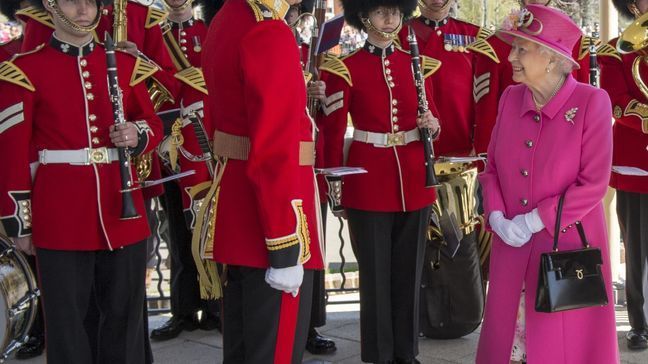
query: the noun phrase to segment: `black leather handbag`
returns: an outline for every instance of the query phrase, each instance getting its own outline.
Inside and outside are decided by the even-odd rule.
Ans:
[[[540,269],[536,294],[535,311],[540,312],[545,312],[549,313],[595,306],[603,306],[608,304],[606,289],[603,277],[601,272],[602,258],[600,249],[590,247],[580,220],[575,223],[583,245],[582,249],[566,251],[558,251],[558,243],[561,223],[561,216],[565,195],[563,194],[559,201],[555,228],[554,233],[553,251],[541,255]]]

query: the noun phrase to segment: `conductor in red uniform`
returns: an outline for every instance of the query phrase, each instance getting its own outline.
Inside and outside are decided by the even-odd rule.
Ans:
[[[20,250],[37,256],[42,297],[45,314],[48,364],[92,363],[91,345],[83,324],[94,289],[100,314],[98,361],[106,363],[142,363],[144,359],[144,341],[143,318],[145,249],[144,239],[150,234],[140,190],[131,191],[139,218],[121,219],[121,177],[116,147],[127,147],[133,156],[154,149],[161,137],[161,123],[154,113],[143,81],[157,68],[136,61],[131,55],[116,53],[126,123],[115,127],[107,80],[106,52],[103,47],[93,41],[91,33],[99,19],[100,3],[92,0],[69,1],[47,0],[45,7],[52,16],[55,31],[47,44],[0,65],[0,153],[7,157],[0,159],[0,168],[13,172],[0,180],[0,220]]]
[[[313,128],[306,112],[306,89],[294,36],[283,18],[288,6],[299,1],[250,0],[228,0],[213,20],[208,31],[202,63],[209,94],[207,108],[214,128],[214,153],[219,161],[208,203],[203,204],[211,216],[206,234],[213,243],[213,260],[227,265],[224,290],[224,363],[301,363],[307,333],[312,293],[313,269],[323,269],[315,195]]]

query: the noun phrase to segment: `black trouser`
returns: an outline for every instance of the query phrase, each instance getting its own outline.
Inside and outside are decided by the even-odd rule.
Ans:
[[[644,308],[645,296],[648,291],[648,283],[646,279],[646,266],[648,262],[648,194],[635,193],[617,190],[617,213],[620,227],[625,247],[626,277],[625,287],[626,285],[627,308],[630,326],[635,330],[648,329],[647,320],[648,314]]]
[[[361,325],[361,359],[366,362],[387,361],[397,359],[407,360],[415,358],[418,354],[419,288],[420,284],[425,245],[425,233],[429,222],[430,206],[419,210],[408,212],[377,212],[347,209],[349,228],[354,237],[359,268],[360,279]]]
[[[179,317],[189,317],[202,308],[204,314],[216,315],[218,310],[216,301],[201,301],[197,270],[191,249],[192,239],[192,233],[187,227],[183,211],[181,191],[175,180],[165,183],[164,201],[168,220],[169,238],[169,252],[171,259],[171,277],[170,281],[171,293],[170,301],[172,315]]]
[[[223,336],[224,364],[255,364],[274,363],[278,364],[301,363],[306,343],[311,304],[313,275],[313,270],[304,270],[303,282],[297,298],[269,286],[265,281],[266,269],[261,269],[237,266],[227,266],[227,284],[224,288],[224,303],[223,308],[224,332]],[[290,358],[282,360],[276,357],[283,354]]]
[[[325,280],[325,270],[318,270],[313,272],[313,289],[311,315],[309,327],[309,330],[315,328],[324,326],[326,323],[326,303]],[[323,236],[326,236],[326,225],[327,203],[321,203],[321,210],[323,229]],[[323,258],[325,261],[325,251],[321,251]]]
[[[144,362],[144,347],[143,312],[146,245],[143,241],[114,251],[65,251],[37,249],[37,258],[45,319],[47,360],[48,364],[87,364],[93,362],[91,344],[84,323],[94,289],[97,304],[100,314],[97,343],[97,364],[140,364]]]
[[[40,299],[34,309],[36,310],[36,315],[33,323],[28,334],[30,337],[43,338],[44,336],[44,320],[42,312],[42,304]],[[35,277],[38,277],[37,265],[36,264],[36,259],[34,256],[24,254],[25,257]]]

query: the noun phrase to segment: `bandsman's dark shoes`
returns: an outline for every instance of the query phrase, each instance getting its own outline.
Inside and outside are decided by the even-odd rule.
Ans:
[[[161,326],[151,331],[150,339],[157,341],[163,341],[172,339],[177,337],[183,330],[188,331],[194,331],[200,326],[196,314],[185,317],[181,317],[173,316]]]
[[[315,355],[321,355],[330,354],[336,351],[336,346],[335,342],[328,338],[321,336],[313,327],[309,332],[306,345],[306,350]]]
[[[626,339],[628,348],[632,350],[643,350],[648,348],[648,332],[645,330],[639,330],[631,329],[626,335]]]

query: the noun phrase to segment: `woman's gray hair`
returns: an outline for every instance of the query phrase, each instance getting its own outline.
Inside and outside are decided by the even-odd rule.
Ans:
[[[566,76],[571,73],[576,67],[573,62],[563,55],[549,48],[544,46],[539,46],[539,52],[549,57],[554,59],[558,72]]]

